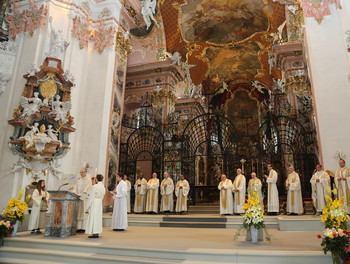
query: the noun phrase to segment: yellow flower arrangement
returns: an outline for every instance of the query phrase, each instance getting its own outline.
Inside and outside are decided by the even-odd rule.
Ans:
[[[10,199],[7,206],[3,212],[3,217],[8,220],[14,223],[17,221],[23,221],[23,220],[25,217],[25,213],[28,207],[27,208],[27,203],[23,201],[21,201],[21,199],[23,195],[23,191],[20,191],[17,198],[14,198]]]

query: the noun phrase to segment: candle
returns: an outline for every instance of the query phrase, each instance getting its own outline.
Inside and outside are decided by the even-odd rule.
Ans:
[[[45,176],[49,175],[48,174],[48,170],[46,168],[45,172]]]

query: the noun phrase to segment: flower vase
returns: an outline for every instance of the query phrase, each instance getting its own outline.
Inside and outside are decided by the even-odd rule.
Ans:
[[[15,224],[13,226],[13,230],[11,236],[14,237],[16,236],[19,224],[19,223],[18,219]]]
[[[343,262],[341,256],[339,252],[332,252],[332,263],[335,264],[343,264]]]
[[[250,228],[252,243],[257,243],[258,241],[258,229],[253,226],[250,227]]]

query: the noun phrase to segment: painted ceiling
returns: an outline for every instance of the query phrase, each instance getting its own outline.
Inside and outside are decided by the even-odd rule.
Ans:
[[[215,80],[218,84],[224,81],[231,85],[242,83],[247,83],[251,80],[258,80],[269,86],[272,82],[272,78],[278,77],[279,73],[276,69],[270,70],[268,63],[268,51],[271,47],[272,43],[271,33],[276,32],[278,27],[285,21],[285,11],[284,6],[271,0],[161,0],[158,4],[163,22],[165,33],[167,51],[172,53],[179,51],[186,63],[197,65],[190,69],[193,82],[199,84],[206,80]]]

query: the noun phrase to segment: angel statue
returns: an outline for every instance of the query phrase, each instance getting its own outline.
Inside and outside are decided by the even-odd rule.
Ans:
[[[33,98],[27,98],[22,96],[20,100],[20,104],[23,108],[22,118],[23,117],[29,116],[37,112],[38,112],[42,105],[42,101],[39,97],[38,98],[39,94],[38,92],[35,92]]]
[[[48,136],[54,141],[58,141],[57,132],[57,131],[52,128],[52,125],[48,125],[48,127],[46,131]]]
[[[26,132],[26,134],[22,137],[19,139],[24,139],[26,142],[26,148],[30,148],[30,147],[34,146],[34,139],[35,135],[39,132],[39,123],[35,122],[33,126],[29,126],[28,124],[28,128],[30,128],[30,130]]]
[[[258,90],[260,93],[264,94],[264,89],[267,90],[268,90],[268,87],[262,83],[256,80],[253,80],[252,79],[251,84],[253,88]]]
[[[172,64],[173,65],[177,65],[182,66],[183,64],[183,62],[181,60],[182,56],[181,55],[178,51],[175,51],[172,55],[170,52],[166,52],[166,50],[164,53],[166,58],[169,60],[173,61]]]
[[[142,6],[141,13],[146,24],[146,29],[148,30],[152,23],[152,20],[157,26],[158,24],[154,17],[155,11],[156,13],[157,0],[144,0],[140,2]]]
[[[53,97],[51,102],[52,108],[52,112],[48,113],[51,114],[56,114],[56,116],[54,120],[57,121],[59,120],[64,121],[66,118],[68,113],[71,109],[72,106],[70,101],[62,102],[60,100],[60,96],[58,95],[56,95],[56,99],[55,101]]]

